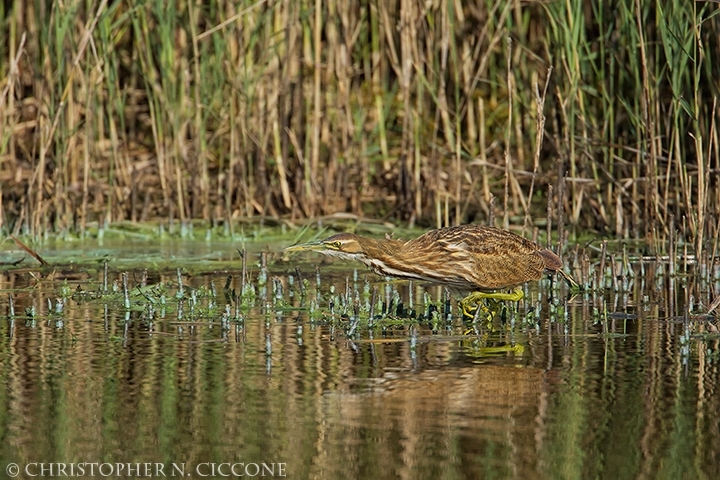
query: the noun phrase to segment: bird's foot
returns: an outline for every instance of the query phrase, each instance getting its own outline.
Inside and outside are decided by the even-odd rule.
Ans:
[[[518,301],[524,297],[522,289],[518,287],[511,292],[473,292],[468,295],[459,302],[463,315],[470,318],[474,318],[478,308],[480,308],[488,314],[489,318],[493,318],[502,305],[501,301]],[[488,299],[488,306],[481,303],[484,299]]]

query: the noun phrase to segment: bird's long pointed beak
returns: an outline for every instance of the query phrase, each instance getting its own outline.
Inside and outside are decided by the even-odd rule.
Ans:
[[[324,250],[326,245],[321,241],[316,241],[290,246],[284,249],[284,252],[287,253],[303,251],[317,251]]]

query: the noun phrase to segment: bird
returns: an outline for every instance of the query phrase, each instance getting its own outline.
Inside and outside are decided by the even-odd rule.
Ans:
[[[515,233],[499,228],[474,224],[467,224],[431,230],[414,239],[404,240],[390,238],[378,239],[361,236],[349,232],[338,233],[321,240],[286,247],[285,252],[312,251],[339,258],[359,261],[381,276],[423,281],[443,285],[460,292],[471,292],[460,301],[463,314],[472,317],[483,298],[495,303],[503,301],[518,301],[525,296],[520,286],[530,281],[539,280],[545,271],[555,272],[561,275],[572,288],[579,288],[574,279],[562,270],[563,264],[559,256],[535,242]]]

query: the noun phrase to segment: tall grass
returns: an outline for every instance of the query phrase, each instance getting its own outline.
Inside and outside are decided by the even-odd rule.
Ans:
[[[90,223],[167,218],[231,223],[239,217],[284,217],[290,221],[342,211],[428,225],[490,220],[500,205],[502,225],[543,218],[549,184],[554,187],[559,224],[629,238],[643,238],[650,248],[670,235],[668,217],[686,218],[697,251],[720,216],[720,193],[717,120],[719,38],[718,5],[710,2],[583,1],[571,0],[542,3],[483,1],[272,0],[192,2],[90,1],[4,3],[0,15],[0,91],[0,228],[6,232],[38,235],[49,230],[85,230]]]

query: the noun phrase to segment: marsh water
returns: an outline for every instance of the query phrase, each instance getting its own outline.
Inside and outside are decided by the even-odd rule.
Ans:
[[[4,243],[0,276],[0,476],[10,476],[13,464],[19,469],[18,477],[63,476],[89,477],[89,464],[105,465],[94,476],[160,478],[179,473],[192,478],[219,478],[233,475],[299,478],[524,478],[718,478],[720,474],[720,339],[714,317],[693,314],[688,275],[665,276],[656,263],[635,262],[628,280],[570,298],[564,286],[545,279],[527,287],[525,299],[490,319],[460,319],[454,303],[441,288],[379,278],[360,265],[322,262],[319,257],[266,255],[266,268],[261,266],[260,251],[276,251],[286,245],[247,244],[247,293],[243,296],[238,246],[229,242],[149,241],[99,242],[93,241],[45,245],[40,251],[55,268],[42,270],[30,257],[16,267],[7,265],[24,254]],[[125,306],[121,273],[127,272],[131,304]]]

